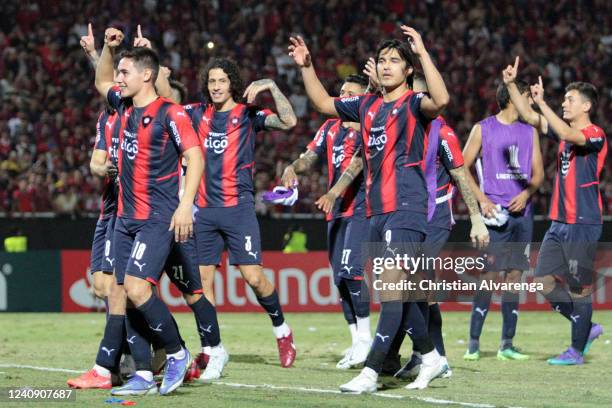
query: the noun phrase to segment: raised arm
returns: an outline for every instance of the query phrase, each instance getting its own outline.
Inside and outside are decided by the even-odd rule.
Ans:
[[[297,175],[302,174],[309,170],[316,162],[318,158],[317,154],[310,150],[306,150],[299,158],[285,168],[282,176],[281,181],[284,187],[288,188],[292,188],[298,183],[298,179]]]
[[[95,84],[96,88],[101,95],[106,98],[109,90],[114,84],[114,80],[113,61],[115,48],[119,46],[123,40],[124,36],[120,30],[113,28],[107,28],[105,32],[104,46],[96,67]]]
[[[364,93],[374,93],[379,90],[380,82],[377,74],[376,67],[376,63],[374,58],[370,57],[367,61],[362,72],[368,77],[369,81],[368,86]]]
[[[544,92],[542,79],[539,75],[537,84],[531,86],[531,93],[534,100],[539,107],[548,124],[559,138],[570,143],[582,146],[586,144],[586,138],[580,129],[571,127],[548,106],[544,99]]]
[[[80,44],[82,47],[88,59],[92,65],[95,70],[99,59],[99,56],[95,48],[95,41],[94,37],[91,22],[88,25],[88,33],[86,36],[82,36],[80,40]]]
[[[489,241],[489,233],[481,217],[478,202],[472,190],[468,181],[468,172],[464,165],[450,170],[450,174],[459,190],[465,203],[468,208],[471,222],[471,226],[470,237],[472,242],[480,247],[483,247],[487,245]]]
[[[169,79],[171,72],[169,68],[164,66],[160,66],[157,78],[155,83],[155,87],[158,95],[165,98],[172,99],[172,88],[170,85]],[[179,102],[172,100],[176,103]]]
[[[243,95],[245,97],[248,104],[253,103],[257,95],[261,92],[269,90],[274,100],[278,114],[272,114],[267,116],[265,120],[265,125],[266,129],[288,130],[294,127],[297,123],[297,119],[290,103],[274,81],[270,79],[262,79],[253,82],[247,87]]]
[[[328,214],[333,208],[335,202],[338,197],[343,194],[346,189],[351,185],[354,180],[361,172],[363,168],[363,160],[359,154],[355,154],[351,159],[350,163],[336,183],[328,192],[317,200],[315,204],[318,208]]]
[[[404,34],[408,37],[412,51],[418,58],[421,64],[427,85],[429,95],[425,95],[421,102],[420,108],[422,113],[429,118],[436,118],[445,108],[449,102],[450,98],[443,79],[440,73],[433,62],[425,47],[420,34],[414,29],[403,24],[401,28]]]
[[[502,74],[504,83],[508,90],[511,101],[517,110],[522,119],[539,130],[542,134],[546,134],[548,130],[548,122],[544,117],[531,108],[528,102],[521,94],[515,82],[518,74],[519,57],[517,56],[515,59],[514,65],[508,65]]]
[[[482,144],[482,139],[481,126],[477,123],[472,129],[472,130],[463,151],[464,165],[466,169],[465,176],[472,193],[478,201],[481,207],[481,211],[485,216],[490,217],[494,216],[494,212],[495,206],[482,191],[474,179],[470,170],[479,156]]]
[[[289,54],[300,68],[306,92],[311,102],[317,111],[325,115],[339,117],[334,104],[334,98],[330,96],[321,83],[317,76],[314,68],[312,64],[311,56],[302,37],[299,36],[290,38]]]
[[[169,68],[164,66],[160,66],[158,74],[156,79],[155,86],[156,91],[159,96],[170,99],[172,98],[172,89],[169,82],[169,79],[171,72]],[[151,41],[147,38],[143,36],[142,31],[140,23],[137,27],[137,34],[134,39],[133,46],[136,47],[145,47],[151,49],[153,49]]]

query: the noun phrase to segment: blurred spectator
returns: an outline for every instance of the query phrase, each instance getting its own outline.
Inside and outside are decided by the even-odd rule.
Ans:
[[[612,52],[611,20],[612,2],[601,0],[579,2],[538,0],[509,2],[474,0],[383,0],[379,1],[271,0],[148,0],[143,2],[95,1],[31,1],[4,0],[0,18],[0,212],[54,211],[66,214],[98,213],[100,180],[89,174],[88,161],[95,134],[95,120],[103,105],[93,86],[94,74],[79,45],[79,37],[85,33],[90,20],[93,24],[97,47],[101,47],[104,28],[111,25],[124,29],[129,44],[138,23],[159,51],[162,63],[172,67],[173,77],[185,83],[189,91],[189,101],[201,100],[199,72],[213,56],[227,56],[239,61],[246,83],[264,77],[273,78],[288,95],[300,120],[291,133],[271,132],[258,134],[256,146],[256,196],[279,182],[283,167],[301,154],[324,119],[310,109],[299,74],[287,52],[288,36],[300,33],[306,39],[321,80],[330,93],[337,94],[342,77],[361,70],[366,60],[374,54],[378,41],[388,37],[402,38],[397,26],[401,21],[417,27],[445,79],[452,100],[445,117],[464,142],[474,123],[497,111],[494,93],[504,67],[521,55],[521,77],[533,83],[543,74],[548,102],[560,108],[566,84],[577,79],[592,82],[600,89],[600,102],[592,120],[611,134],[612,102],[610,69]],[[286,212],[317,213],[314,202],[326,189],[326,166],[322,166],[300,180],[300,201],[292,208],[256,205],[259,214]],[[557,145],[542,137],[546,176],[544,184],[534,198],[537,214],[546,214],[555,168]],[[599,185],[607,198],[604,208],[612,208],[609,182]],[[268,107],[269,95],[261,95],[259,103]],[[459,205],[458,213],[466,213],[465,206]],[[612,165],[609,160],[605,168],[608,174]]]

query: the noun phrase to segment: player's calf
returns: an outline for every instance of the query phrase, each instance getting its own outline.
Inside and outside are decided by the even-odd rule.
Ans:
[[[293,340],[292,331],[285,321],[284,315],[279,301],[278,294],[273,285],[264,274],[260,265],[239,265],[242,275],[253,289],[257,296],[258,301],[268,314],[272,322],[273,327],[273,331],[277,340],[277,344],[281,366],[286,368],[291,367],[296,357],[296,349]]]

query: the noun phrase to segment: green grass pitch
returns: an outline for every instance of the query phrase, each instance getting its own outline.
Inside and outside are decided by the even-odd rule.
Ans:
[[[135,397],[129,399],[144,407],[382,407],[399,406],[422,407],[447,406],[490,407],[597,407],[610,406],[612,399],[612,335],[612,312],[595,311],[594,320],[603,324],[605,334],[594,343],[585,365],[577,367],[550,367],[544,362],[547,358],[564,350],[569,344],[569,323],[558,314],[551,312],[524,312],[520,315],[515,344],[532,357],[528,362],[497,361],[495,355],[501,329],[501,316],[499,312],[490,312],[481,339],[482,359],[477,362],[466,362],[462,358],[466,345],[470,314],[462,312],[444,312],[444,335],[449,361],[453,370],[453,378],[435,380],[426,391],[409,391],[403,388],[404,384],[385,377],[381,378],[382,389],[376,395],[362,396],[337,394],[338,386],[357,374],[358,370],[343,371],[335,368],[341,352],[349,345],[349,334],[341,314],[286,314],[287,320],[293,330],[299,355],[292,369],[281,369],[278,363],[276,346],[268,317],[264,313],[224,314],[219,315],[223,342],[231,356],[220,385],[186,385],[170,396]],[[76,374],[12,367],[8,365],[24,365],[75,370],[85,370],[91,367],[103,329],[104,314],[16,314],[0,313],[0,387],[66,388],[65,380]],[[111,407],[120,405],[103,403],[109,396],[108,391],[77,391],[77,401],[70,403],[10,403],[0,400],[0,406]],[[193,315],[179,313],[176,317],[192,354],[198,353],[199,345]],[[404,358],[408,356],[410,344],[407,340],[402,351]],[[373,315],[373,326],[378,318]]]

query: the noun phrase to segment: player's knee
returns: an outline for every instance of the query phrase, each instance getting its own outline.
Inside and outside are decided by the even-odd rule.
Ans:
[[[152,293],[151,291],[150,284],[142,279],[135,278],[133,279],[126,279],[125,285],[125,289],[128,297],[130,301],[139,306],[146,302],[150,297]]]
[[[592,292],[591,287],[589,286],[585,287],[579,286],[570,286],[569,289],[569,293],[571,298],[575,299],[579,299],[584,298],[591,296]]]
[[[95,282],[94,280],[93,290],[94,296],[99,299],[104,299],[107,295],[104,286],[101,282]]]
[[[108,277],[111,279],[105,279],[103,286],[103,292],[105,297],[110,297],[113,285],[113,277],[112,275]]]
[[[249,285],[253,288],[260,288],[261,285],[264,284],[264,279],[263,274],[261,274],[253,272],[253,273],[246,274],[245,279]]]
[[[203,295],[198,293],[194,293],[192,294],[183,294],[183,297],[188,305],[192,305],[196,303],[202,296]]]
[[[369,302],[367,301],[358,299],[357,301],[353,303],[353,305],[355,312],[355,316],[361,318],[368,317],[370,314],[370,309]]]
[[[540,287],[542,288],[541,292],[544,294],[551,292],[554,288],[556,284],[554,277],[551,275],[547,275],[545,276],[539,276],[534,278],[534,282]]]
[[[509,271],[506,275],[506,282],[511,283],[519,283],[521,280],[521,272],[517,270],[511,270],[513,271]]]
[[[100,299],[103,299],[109,295],[108,289],[106,285],[105,275],[101,272],[95,272],[93,275],[93,292],[95,296]]]

